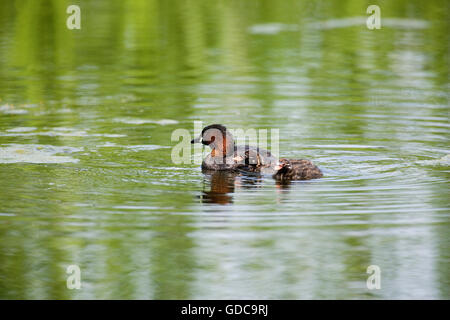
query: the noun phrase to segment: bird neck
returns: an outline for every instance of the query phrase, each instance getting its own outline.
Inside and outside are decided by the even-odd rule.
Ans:
[[[233,138],[229,136],[227,137],[223,137],[222,141],[215,144],[213,149],[212,150],[211,155],[214,157],[224,157],[235,154],[234,153],[235,147]]]

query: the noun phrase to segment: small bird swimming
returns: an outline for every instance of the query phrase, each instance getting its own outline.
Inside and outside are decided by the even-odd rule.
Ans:
[[[276,166],[277,171],[273,176],[275,179],[283,181],[284,180],[307,180],[321,178],[323,175],[320,169],[315,165],[311,161],[302,159],[289,159],[283,158],[279,160],[279,164]]]
[[[209,170],[218,171],[222,170],[250,172],[256,172],[266,174],[271,174],[276,180],[308,180],[322,177],[323,175],[320,169],[309,160],[305,160],[287,159],[283,158],[279,160],[268,151],[257,147],[247,146],[239,146],[235,145],[234,138],[230,131],[224,126],[220,124],[214,124],[204,127],[200,136],[190,142],[192,143],[201,143],[208,146],[212,149],[211,153],[202,161],[202,170]]]

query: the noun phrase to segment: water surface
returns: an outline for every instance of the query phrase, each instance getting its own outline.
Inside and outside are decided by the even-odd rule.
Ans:
[[[68,30],[65,26],[67,1],[2,1],[0,22],[0,299],[283,299],[365,299],[450,299],[449,244],[449,72],[448,1],[381,1],[382,29],[369,31],[365,24],[367,4],[362,1],[216,1],[79,1],[82,12],[82,30]],[[194,121],[224,124],[231,128],[280,129],[280,154],[285,157],[311,159],[324,170],[324,179],[281,185],[269,177],[201,173],[199,164],[173,164],[171,132],[182,127],[193,133]],[[77,264],[81,269],[82,289],[66,289],[66,267]],[[367,290],[367,266],[378,265],[382,271],[381,290]]]

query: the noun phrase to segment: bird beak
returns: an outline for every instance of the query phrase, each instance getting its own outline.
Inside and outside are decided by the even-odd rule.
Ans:
[[[282,164],[278,162],[275,166],[274,169],[275,171],[279,171],[280,169],[284,167],[284,164]]]
[[[201,137],[199,137],[191,140],[191,144],[198,143],[202,142],[201,141]]]

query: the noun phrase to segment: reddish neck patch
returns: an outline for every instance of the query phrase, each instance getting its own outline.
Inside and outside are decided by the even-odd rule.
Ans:
[[[223,136],[222,146],[218,146],[217,148],[212,149],[211,156],[213,157],[220,156],[224,156],[224,158],[227,154],[227,139],[224,137]]]

